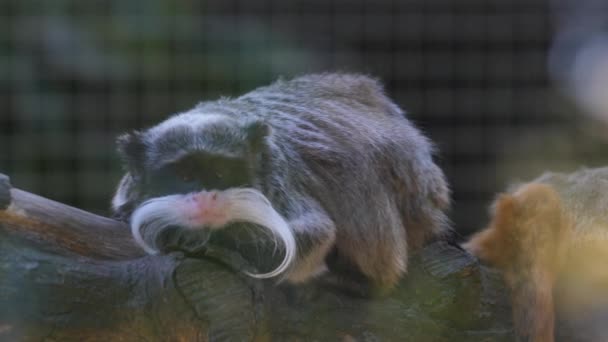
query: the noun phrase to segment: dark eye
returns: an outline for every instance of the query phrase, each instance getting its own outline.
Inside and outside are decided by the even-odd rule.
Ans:
[[[193,166],[188,163],[184,163],[177,165],[174,169],[175,176],[181,181],[185,183],[187,183],[191,182],[195,180],[195,170]]]
[[[178,177],[181,181],[186,182],[191,182],[194,178],[192,174],[190,173],[185,172],[180,174],[179,173]]]

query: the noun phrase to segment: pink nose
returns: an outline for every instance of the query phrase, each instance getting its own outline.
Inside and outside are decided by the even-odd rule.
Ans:
[[[221,199],[217,191],[203,191],[193,195],[191,199],[194,203],[196,213],[193,216],[194,221],[198,224],[213,227],[218,227],[225,224],[227,215],[226,210],[226,206]]]

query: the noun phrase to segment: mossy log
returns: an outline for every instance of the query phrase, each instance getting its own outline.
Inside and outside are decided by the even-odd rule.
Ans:
[[[507,295],[498,274],[490,269],[480,266],[475,259],[458,247],[440,241],[427,246],[412,258],[408,273],[397,289],[387,296],[370,299],[357,298],[313,284],[294,286],[249,278],[231,267],[231,259],[224,251],[195,258],[178,253],[156,256],[146,255],[134,242],[124,223],[91,214],[11,187],[7,177],[0,177],[0,341],[310,341],[512,341],[513,335]]]

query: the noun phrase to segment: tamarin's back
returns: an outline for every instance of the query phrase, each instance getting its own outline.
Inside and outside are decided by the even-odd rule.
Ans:
[[[218,112],[261,119],[272,127],[270,159],[274,165],[267,165],[265,191],[277,205],[297,201],[297,193],[304,193],[315,198],[335,223],[337,253],[356,263],[365,274],[384,283],[393,284],[406,269],[408,251],[419,247],[430,238],[448,231],[448,222],[444,212],[449,205],[449,190],[444,175],[432,159],[433,148],[429,141],[407,120],[401,109],[385,96],[382,87],[377,81],[366,76],[346,74],[319,74],[306,76],[287,81],[278,81],[269,86],[260,88],[235,99],[204,103],[199,106],[203,112]]]

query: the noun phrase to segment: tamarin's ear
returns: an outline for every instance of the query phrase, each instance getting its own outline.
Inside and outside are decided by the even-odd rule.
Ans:
[[[248,140],[253,150],[257,150],[261,149],[264,144],[265,140],[271,133],[271,127],[266,123],[262,121],[254,121],[247,124],[245,128]]]
[[[118,137],[116,142],[119,155],[125,165],[128,167],[129,171],[139,171],[143,167],[145,146],[143,139],[142,133],[137,131],[124,134]]]

